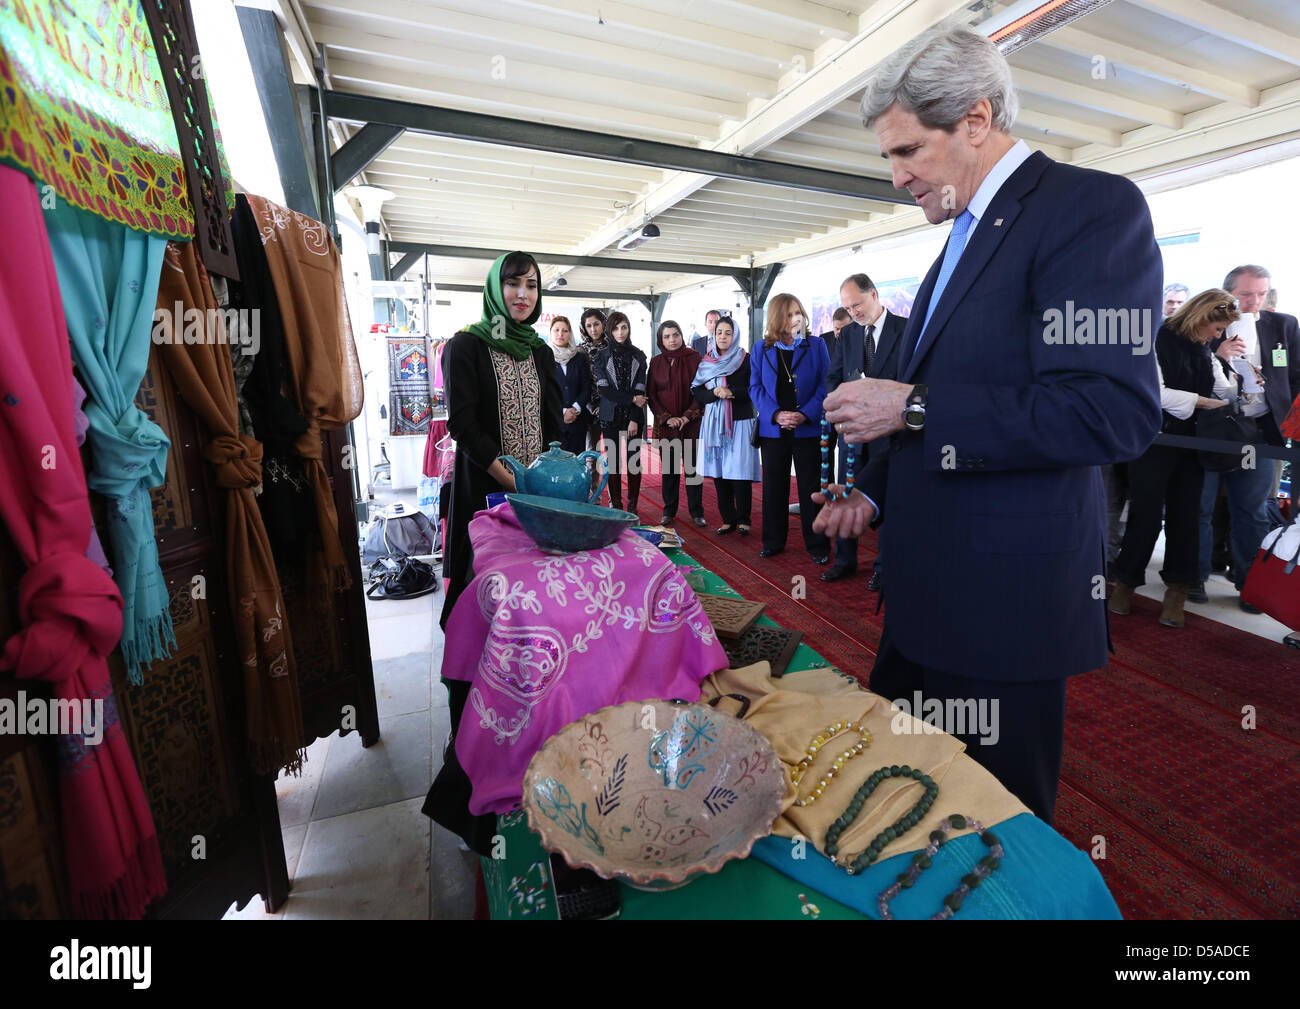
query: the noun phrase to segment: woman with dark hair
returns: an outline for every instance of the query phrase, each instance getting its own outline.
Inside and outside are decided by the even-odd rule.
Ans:
[[[820,424],[830,358],[824,340],[807,332],[808,315],[798,297],[779,293],[767,306],[767,325],[762,346],[754,350],[750,384],[751,397],[757,407],[763,475],[763,534],[760,558],[770,557],[783,552],[788,537],[790,469],[794,465],[805,545],[816,565],[829,564],[830,544],[827,535],[814,531],[813,524],[821,507],[811,499],[820,486]]]
[[[481,319],[453,336],[442,354],[448,401],[448,432],[457,444],[444,569],[446,596],[441,619],[443,628],[460,593],[472,578],[472,552],[467,525],[474,514],[485,508],[488,493],[515,490],[512,473],[497,457],[512,454],[524,467],[529,466],[551,441],[561,441],[563,426],[561,393],[552,351],[532,327],[542,311],[538,266],[531,255],[516,251],[494,261],[484,287]]]
[[[595,354],[606,345],[606,322],[604,313],[598,309],[590,308],[584,311],[580,317],[579,329],[584,341],[578,348],[579,353],[585,356],[589,365],[590,381],[590,397],[584,418],[588,425],[588,447],[594,450],[599,450],[601,434],[600,430],[599,409],[600,402],[595,373]],[[593,490],[596,484],[597,477],[593,474]]]
[[[738,530],[741,536],[748,535],[751,527],[752,483],[760,479],[759,453],[752,443],[757,416],[750,395],[750,359],[736,337],[734,320],[729,316],[720,316],[706,352],[696,372],[691,394],[704,408],[700,437],[701,452],[699,474],[713,478],[723,524],[717,531],[722,536]]]
[[[1195,450],[1152,444],[1143,455],[1128,464],[1129,515],[1121,546],[1113,565],[1115,586],[1107,606],[1112,614],[1129,615],[1134,589],[1144,583],[1144,573],[1163,523],[1166,541],[1161,578],[1167,583],[1159,623],[1175,628],[1184,626],[1184,606],[1190,589],[1197,579],[1199,544],[1199,516],[1204,472]],[[1161,386],[1162,432],[1177,435],[1195,435],[1195,411],[1224,408],[1237,389],[1207,345],[1240,316],[1234,299],[1224,290],[1210,289],[1191,298],[1165,320],[1156,334],[1155,347]]]
[[[531,326],[541,314],[540,269],[531,255],[515,251],[498,258],[490,268],[484,286],[481,319],[455,334],[447,344],[443,356],[448,402],[448,432],[456,442],[455,464],[444,565],[446,597],[440,623],[444,629],[457,599],[474,576],[472,547],[467,530],[472,515],[486,507],[488,493],[516,490],[512,473],[497,457],[511,454],[524,466],[530,465],[550,441],[560,440],[562,427],[561,395],[553,353]],[[454,739],[469,696],[469,681],[446,679],[452,733],[445,750],[443,764],[421,810],[482,855],[490,854],[496,816],[474,816],[469,812],[470,782],[455,754]]]
[[[599,415],[603,442],[608,459],[610,498],[614,508],[623,509],[621,473],[627,472],[628,510],[635,513],[638,505],[641,476],[640,452],[645,426],[647,363],[644,353],[631,344],[630,319],[623,313],[616,311],[607,316],[606,326],[609,335],[604,346],[594,356],[594,371],[600,400]],[[622,462],[626,452],[626,465]]]
[[[592,384],[589,360],[582,355],[574,344],[571,326],[567,317],[557,315],[552,321],[550,329],[551,349],[562,394],[564,428],[561,441],[565,450],[579,455],[586,448],[587,425],[584,419],[591,396]]]
[[[695,461],[699,422],[703,409],[690,392],[702,355],[685,345],[682,329],[674,320],[662,322],[655,337],[660,353],[651,359],[648,370],[647,397],[655,422],[655,440],[660,451],[664,508],[661,523],[668,526],[674,523],[679,501],[679,477],[684,478],[689,512],[696,527],[705,526],[702,485],[696,476]]]

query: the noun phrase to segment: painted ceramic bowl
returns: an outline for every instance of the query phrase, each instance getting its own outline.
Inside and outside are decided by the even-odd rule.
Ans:
[[[613,543],[624,531],[640,521],[638,516],[629,512],[552,497],[523,494],[508,494],[507,498],[521,526],[542,550],[552,553],[567,553],[599,549]]]
[[[746,857],[756,841],[770,833],[786,789],[784,770],[767,738],[740,719],[705,705],[652,700],[605,707],[562,728],[534,756],[524,776],[522,802],[530,824],[548,850],[560,852],[568,863],[645,890],[671,890],[700,875],[717,872],[729,859]]]

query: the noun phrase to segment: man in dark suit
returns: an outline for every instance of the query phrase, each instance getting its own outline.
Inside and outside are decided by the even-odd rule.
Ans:
[[[717,310],[709,310],[706,314],[706,334],[692,339],[691,346],[702,357],[708,353],[709,343],[713,336],[718,321],[721,317],[721,312]]]
[[[878,66],[861,109],[892,169],[895,187],[908,189],[932,224],[954,221],[947,245],[921,285],[899,349],[898,381],[867,378],[845,383],[825,399],[826,416],[850,441],[892,437],[891,451],[872,456],[858,491],[821,509],[816,526],[837,536],[880,525],[887,564],[886,619],[870,687],[887,698],[939,702],[943,726],[1036,814],[1051,823],[1059,780],[1067,677],[1102,667],[1107,660],[1104,548],[1106,511],[1099,466],[1138,457],[1160,428],[1159,386],[1152,342],[1161,306],[1162,264],[1145,198],[1124,178],[1054,162],[1009,136],[1018,106],[1008,65],[992,41],[963,25],[945,22],[912,40]],[[966,716],[977,712],[992,724],[973,732]],[[1074,338],[1081,320],[1091,320],[1086,342]]]
[[[907,319],[891,314],[881,303],[877,289],[866,274],[854,274],[844,281],[840,290],[841,302],[853,320],[841,329],[833,350],[827,380],[827,392],[832,391],[845,382],[864,377],[891,379],[896,377],[897,348]],[[822,581],[833,582],[857,572],[858,537],[843,536],[836,539],[835,565],[822,575]],[[869,445],[855,445],[854,483],[862,476],[871,452],[883,443],[879,439]],[[847,479],[846,465],[848,444],[842,436],[837,437],[837,449],[839,461],[838,479],[842,485]],[[880,591],[881,567],[875,562],[868,591]]]
[[[1237,299],[1243,322],[1253,321],[1254,335],[1249,339],[1238,336],[1220,341],[1215,352],[1225,363],[1242,357],[1260,371],[1264,380],[1264,401],[1247,405],[1244,412],[1256,422],[1261,443],[1276,446],[1285,444],[1279,428],[1300,390],[1300,327],[1295,316],[1261,310],[1270,288],[1271,273],[1259,265],[1242,265],[1228,272],[1222,288]],[[1204,585],[1210,573],[1215,503],[1221,483],[1228,507],[1233,582],[1239,593],[1269,526],[1267,506],[1273,491],[1276,466],[1272,459],[1258,458],[1256,466],[1220,473],[1207,471],[1201,498],[1199,580],[1187,597],[1194,602],[1208,601]],[[1239,608],[1252,614],[1260,611],[1238,598]]]

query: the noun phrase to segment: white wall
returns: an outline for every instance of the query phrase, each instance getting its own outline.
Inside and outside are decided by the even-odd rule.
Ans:
[[[1279,290],[1279,312],[1300,313],[1300,250],[1297,245],[1300,228],[1300,208],[1291,197],[1300,174],[1300,158],[1269,164],[1148,197],[1158,238],[1199,231],[1199,241],[1191,244],[1165,246],[1162,250],[1166,268],[1165,281],[1185,283],[1193,293],[1222,284],[1225,274],[1233,267],[1247,263],[1262,265],[1273,274],[1273,286]]]

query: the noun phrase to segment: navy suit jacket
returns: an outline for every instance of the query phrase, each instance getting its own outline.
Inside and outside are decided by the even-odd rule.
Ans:
[[[1265,399],[1276,426],[1280,426],[1300,392],[1300,324],[1295,316],[1269,311],[1259,313],[1256,330],[1261,352],[1261,368],[1265,381]],[[1273,352],[1280,348],[1286,350],[1287,362],[1285,366],[1273,365]],[[1281,445],[1280,437],[1275,440]]]
[[[864,377],[861,366],[864,355],[866,328],[857,322],[851,322],[841,329],[839,337],[830,353],[830,365],[827,375],[827,392],[832,391],[842,383]],[[880,331],[875,335],[876,351],[868,377],[893,379],[896,374],[897,360],[896,356],[901,337],[908,319],[888,312]]]
[[[819,336],[808,336],[793,350],[792,368],[799,411],[808,419],[794,430],[794,437],[819,437],[823,402],[826,392],[826,377],[829,366],[829,356],[825,341]],[[778,344],[768,347],[759,341],[751,351],[750,397],[756,407],[760,437],[780,437],[782,429],[775,422],[775,416],[780,410],[776,398],[779,359]]]
[[[862,377],[861,366],[866,330],[860,323],[852,322],[842,328],[835,347],[830,356],[830,367],[827,377],[827,392],[832,391],[845,381],[852,381]],[[893,380],[897,377],[898,352],[908,319],[891,313],[886,313],[885,320],[876,336],[875,354],[866,377]],[[855,461],[855,481],[863,473],[870,455],[888,450],[890,439],[880,438],[868,443],[868,452],[857,451]],[[838,439],[839,453],[839,480],[844,481],[845,441],[841,435]]]
[[[1106,503],[1098,466],[1134,459],[1148,448],[1162,424],[1153,337],[1161,316],[1163,268],[1145,198],[1132,182],[1117,176],[1057,163],[1038,152],[1025,161],[999,189],[974,231],[915,352],[943,255],[934,262],[919,291],[899,351],[899,381],[929,386],[924,430],[895,434],[889,451],[873,455],[858,486],[878,504],[882,552],[890,559],[887,616],[894,641],[906,659],[953,674],[989,680],[1032,681],[1059,678],[1102,667],[1107,661],[1108,629],[1104,595]],[[1139,310],[1149,328],[1146,354],[1125,343],[1062,343],[1052,335],[1045,312]]]
[[[589,359],[585,355],[575,354],[568,363],[567,373],[557,362],[555,366],[555,374],[562,391],[562,407],[567,408],[575,403],[583,410],[590,401],[593,386]],[[583,415],[571,425],[564,426],[566,431],[580,429],[586,431],[588,419]]]

